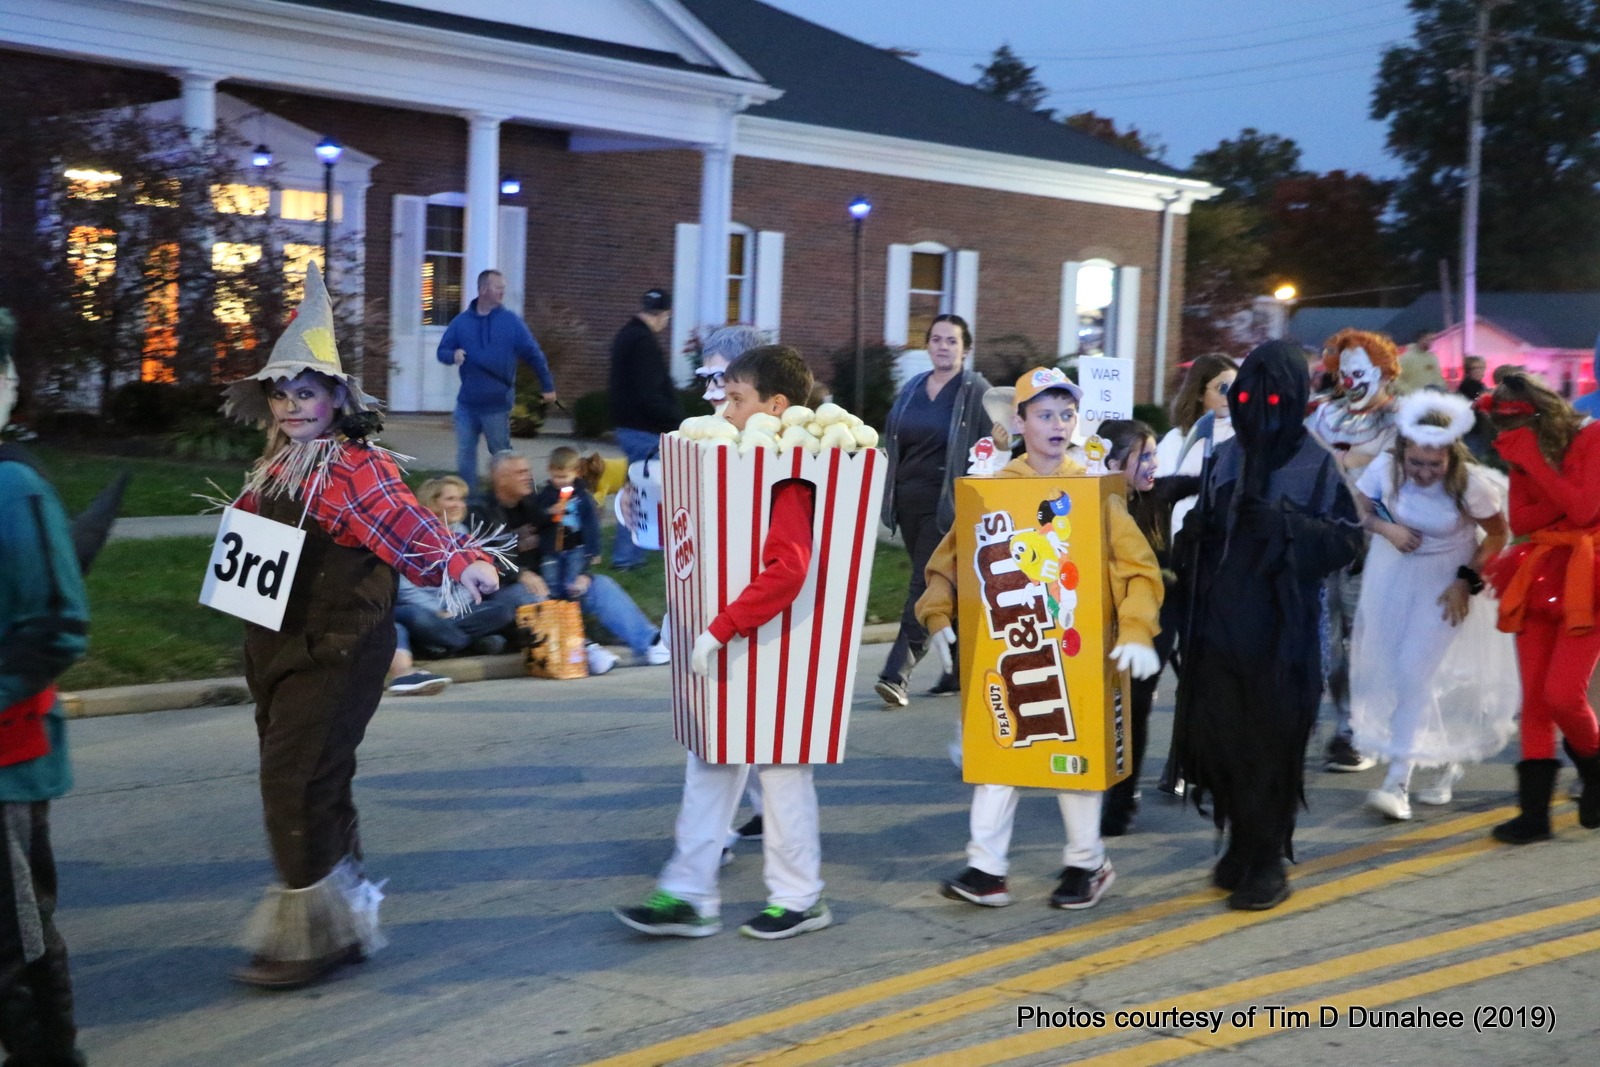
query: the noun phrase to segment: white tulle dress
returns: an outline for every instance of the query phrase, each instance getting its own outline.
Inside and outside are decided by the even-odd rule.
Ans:
[[[1385,506],[1395,522],[1417,531],[1423,540],[1416,550],[1404,555],[1382,537],[1373,536],[1366,560],[1351,652],[1351,718],[1356,748],[1364,753],[1423,766],[1482,761],[1500,751],[1514,734],[1521,693],[1512,636],[1496,630],[1496,604],[1487,592],[1473,597],[1467,618],[1455,628],[1446,621],[1438,599],[1476,550],[1480,528],[1459,509],[1441,482],[1424,489],[1408,481],[1394,489],[1392,455],[1386,452],[1371,463],[1357,481],[1357,489]],[[1492,471],[1473,465],[1463,499],[1468,515],[1484,519],[1501,511],[1502,496]]]

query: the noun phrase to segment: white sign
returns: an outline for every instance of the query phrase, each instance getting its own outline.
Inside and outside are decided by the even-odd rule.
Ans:
[[[199,603],[275,631],[280,628],[305,538],[305,531],[230,507],[224,513],[208,564]]]
[[[1134,365],[1131,359],[1105,357],[1085,357],[1078,362],[1079,382],[1083,392],[1078,432],[1085,437],[1093,436],[1101,422],[1117,419],[1133,419],[1134,397]]]

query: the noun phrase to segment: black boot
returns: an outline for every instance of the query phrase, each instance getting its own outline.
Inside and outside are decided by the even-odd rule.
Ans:
[[[1227,900],[1228,907],[1234,910],[1262,911],[1271,909],[1282,903],[1290,894],[1284,863],[1282,841],[1273,837],[1250,841],[1242,876]]]
[[[1600,828],[1600,754],[1584,757],[1578,755],[1569,741],[1563,738],[1563,746],[1581,778],[1583,789],[1578,805],[1578,814],[1580,825],[1589,829]]]
[[[1101,823],[1101,833],[1102,837],[1123,836],[1129,831],[1140,803],[1135,796],[1137,789],[1137,781],[1132,775],[1107,790],[1103,804]]]
[[[1503,843],[1519,845],[1550,839],[1551,835],[1549,808],[1559,763],[1556,759],[1527,759],[1517,763],[1519,816],[1493,827],[1492,836]]]
[[[1246,850],[1235,834],[1230,833],[1227,848],[1214,867],[1212,874],[1212,884],[1217,888],[1231,892],[1237,889],[1244,877],[1246,865]]]

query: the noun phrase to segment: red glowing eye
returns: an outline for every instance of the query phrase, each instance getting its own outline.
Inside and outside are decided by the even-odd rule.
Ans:
[[[1249,401],[1249,395],[1248,391],[1240,390],[1235,393],[1240,404],[1247,404]]]
[[[1269,394],[1268,399],[1269,405],[1276,406],[1280,403],[1280,398],[1278,394]]]

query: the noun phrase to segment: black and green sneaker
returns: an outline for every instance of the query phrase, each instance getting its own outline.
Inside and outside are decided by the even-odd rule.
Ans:
[[[614,909],[614,915],[625,925],[641,933],[653,936],[702,937],[719,933],[722,927],[719,917],[702,917],[693,905],[662,891],[657,891],[642,906]]]
[[[831,913],[824,902],[820,901],[804,912],[786,909],[779,905],[769,906],[738,929],[740,933],[749,937],[766,940],[784,939],[829,926],[832,921]]]

